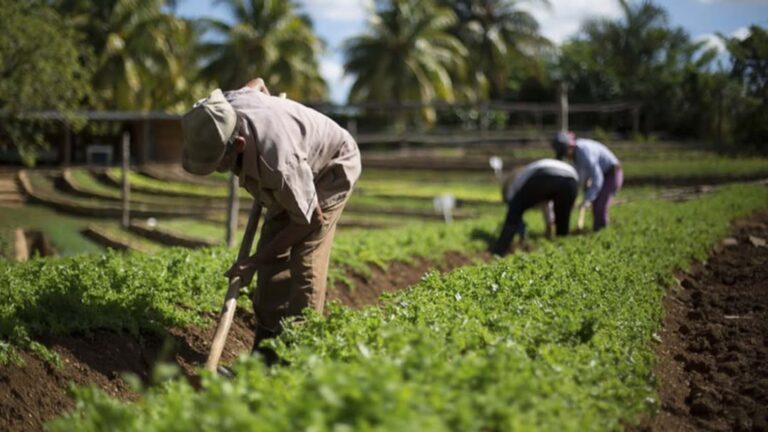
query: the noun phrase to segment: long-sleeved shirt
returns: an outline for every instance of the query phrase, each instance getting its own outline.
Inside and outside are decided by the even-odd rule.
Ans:
[[[615,166],[619,165],[619,160],[605,145],[593,140],[580,138],[576,140],[576,145],[574,151],[574,164],[578,173],[579,180],[583,185],[590,181],[591,182],[584,195],[584,201],[591,202],[595,200],[603,185],[604,177],[603,173]]]
[[[247,87],[224,94],[246,126],[242,128],[247,142],[242,157],[242,166],[238,173],[240,185],[245,188],[268,209],[267,219],[285,210],[294,222],[308,224],[316,207],[327,208],[344,200],[350,193],[361,172],[360,154],[356,143],[349,133],[329,118],[312,109],[290,100],[267,95]]]

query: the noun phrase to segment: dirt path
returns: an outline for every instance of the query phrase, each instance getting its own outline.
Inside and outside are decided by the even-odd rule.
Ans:
[[[680,287],[669,293],[665,301],[666,314],[661,344],[658,350],[659,362],[656,373],[660,381],[661,412],[638,429],[657,431],[768,431],[768,250],[763,241],[768,239],[768,213],[764,212],[736,222],[732,236],[723,242],[705,264],[697,266],[681,276]]]
[[[177,365],[184,376],[193,377],[198,366],[204,364],[215,328],[213,324],[207,328],[168,329],[165,336],[150,335],[134,336],[117,334],[111,331],[95,330],[87,334],[62,337],[43,337],[38,341],[58,354],[62,361],[62,368],[57,368],[29,353],[22,353],[24,366],[0,366],[0,431],[41,431],[43,423],[74,407],[74,401],[68,391],[70,384],[82,386],[95,384],[111,396],[126,400],[133,400],[138,396],[123,378],[126,373],[136,376],[144,383],[151,383],[153,366],[161,361]],[[425,259],[418,259],[409,264],[396,262],[389,265],[387,272],[374,267],[370,278],[354,277],[355,287],[351,289],[341,284],[329,291],[328,300],[335,300],[354,308],[377,303],[380,293],[406,288],[418,282],[426,271],[434,268],[445,271],[481,260],[491,259],[489,254],[482,254],[469,256],[450,252],[437,262]],[[223,355],[223,363],[232,362],[240,353],[249,351],[253,340],[254,316],[239,309],[234,322]]]

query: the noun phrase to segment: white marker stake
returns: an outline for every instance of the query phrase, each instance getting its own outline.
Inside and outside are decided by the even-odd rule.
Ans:
[[[456,204],[456,200],[454,196],[450,194],[443,194],[435,197],[434,200],[434,205],[437,212],[442,212],[445,222],[448,224],[452,223],[453,220],[452,215],[452,211]]]
[[[503,161],[500,157],[496,156],[493,156],[489,158],[489,164],[490,166],[493,170],[496,177],[500,179],[502,175]]]

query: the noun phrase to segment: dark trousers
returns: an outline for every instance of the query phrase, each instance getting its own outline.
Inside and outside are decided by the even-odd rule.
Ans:
[[[568,234],[569,230],[570,214],[578,193],[578,184],[575,179],[566,177],[540,174],[530,177],[508,204],[508,211],[501,234],[493,250],[495,254],[503,255],[507,253],[515,234],[519,232],[522,236],[524,232],[523,213],[530,208],[548,201],[553,201],[557,236],[564,236]]]

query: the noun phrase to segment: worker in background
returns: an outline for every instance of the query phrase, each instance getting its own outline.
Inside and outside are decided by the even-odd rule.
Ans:
[[[573,132],[561,132],[556,134],[552,142],[552,146],[556,154],[557,159],[567,159],[573,162],[578,173],[580,182],[584,185],[585,189],[583,202],[579,206],[582,221],[584,211],[591,206],[593,210],[593,230],[598,231],[606,227],[609,221],[608,214],[608,208],[613,198],[623,184],[623,172],[619,160],[605,145],[593,140],[581,138],[576,138]]]
[[[269,357],[274,354],[259,347],[260,342],[280,334],[282,320],[299,316],[307,306],[322,314],[326,295],[326,283],[331,249],[337,223],[361,171],[361,160],[357,144],[350,134],[329,118],[292,100],[271,96],[262,79],[255,79],[240,89],[224,93],[217,89],[207,98],[197,103],[182,119],[184,142],[183,166],[188,172],[199,175],[230,171],[239,177],[239,184],[267,209],[256,253],[232,266],[225,275],[232,277],[239,276],[247,286],[257,271],[257,285],[252,298],[257,325],[254,349]]]
[[[503,256],[508,252],[515,234],[520,234],[521,240],[525,235],[525,224],[523,220],[523,213],[532,207],[541,206],[543,211],[546,227],[547,237],[551,238],[553,231],[559,236],[566,236],[569,232],[570,215],[578,192],[578,175],[572,166],[562,161],[551,159],[543,159],[525,166],[516,176],[508,178],[503,184],[502,191],[503,200],[508,204],[508,212],[500,235],[493,249],[493,253]]]

